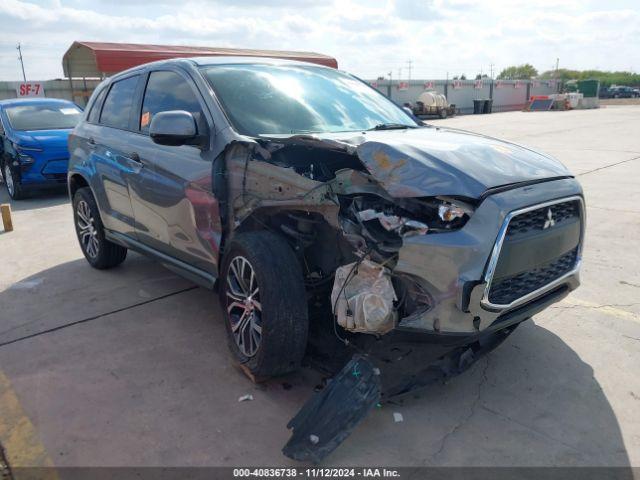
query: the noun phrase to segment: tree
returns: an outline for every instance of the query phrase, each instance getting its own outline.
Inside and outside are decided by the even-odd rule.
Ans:
[[[460,76],[460,80],[465,80],[467,79],[465,74],[463,74]]]
[[[503,80],[528,80],[534,77],[538,77],[538,72],[532,65],[528,64],[525,64],[517,66],[511,66],[506,68],[501,71],[497,78]]]
[[[620,85],[635,86],[640,85],[640,74],[631,72],[619,71],[610,71],[588,70],[583,71],[564,69],[559,69],[558,71],[554,70],[545,71],[539,78],[546,79],[552,79],[556,78],[564,81],[571,80],[598,79],[602,86],[608,86],[613,84]]]

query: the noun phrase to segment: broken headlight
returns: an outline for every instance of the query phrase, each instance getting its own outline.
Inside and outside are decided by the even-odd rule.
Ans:
[[[434,231],[450,231],[462,228],[473,214],[475,207],[470,203],[456,198],[444,197],[439,197],[434,199],[426,199],[422,200],[427,204],[432,211],[437,212],[437,217],[432,221],[431,225]]]
[[[457,219],[464,217],[465,211],[461,208],[454,204],[448,204],[442,203],[438,208],[438,215],[442,221],[447,222],[451,222]]]
[[[441,232],[451,231],[462,228],[472,213],[472,207],[449,198],[405,199],[388,200],[375,195],[363,195],[352,197],[344,197],[340,199],[341,208],[340,223],[346,238],[357,250],[364,251],[368,248],[384,256],[397,252],[403,246],[403,238]]]
[[[376,221],[385,231],[397,233],[402,237],[455,230],[463,227],[473,213],[474,208],[470,203],[448,197],[443,197],[420,199],[399,199],[393,203],[378,197],[369,196],[355,197],[351,205],[351,210],[359,223]]]

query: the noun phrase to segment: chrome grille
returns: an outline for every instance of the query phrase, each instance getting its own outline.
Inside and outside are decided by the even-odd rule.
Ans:
[[[493,283],[490,290],[489,299],[492,303],[502,305],[508,304],[530,293],[543,287],[572,270],[576,262],[577,258],[578,248],[576,247],[555,260],[539,267],[519,274],[501,279]]]
[[[511,237],[529,232],[542,230],[546,222],[549,210],[556,225],[579,216],[580,206],[579,202],[575,200],[556,204],[530,211],[514,217],[509,224],[506,236]]]
[[[564,201],[542,205],[511,214],[505,221],[501,236],[498,240],[491,260],[483,302],[494,307],[506,307],[522,303],[528,298],[534,298],[537,291],[543,292],[545,288],[575,269],[579,259],[583,225],[583,212],[582,201],[578,196]],[[536,257],[546,259],[536,261]],[[529,258],[527,252],[533,252]]]

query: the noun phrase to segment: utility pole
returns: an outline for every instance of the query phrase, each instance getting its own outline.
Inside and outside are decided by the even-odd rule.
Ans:
[[[405,63],[407,63],[408,73],[408,80],[411,80],[412,62],[413,64],[412,60],[409,60]]]
[[[402,67],[399,67],[398,70],[398,80],[399,82],[402,76]]]
[[[557,58],[556,61],[555,70],[556,78],[558,78],[559,61],[559,58]]]
[[[493,70],[495,65],[494,63],[490,63],[490,76],[492,80],[493,78]]]
[[[23,59],[21,51],[21,46],[18,42],[17,49],[19,53],[19,58],[22,70],[23,78],[23,79],[26,84],[26,77],[24,67]]]

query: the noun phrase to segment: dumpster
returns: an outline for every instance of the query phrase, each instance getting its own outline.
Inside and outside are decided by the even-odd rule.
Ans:
[[[492,112],[492,102],[494,102],[490,99],[488,99],[484,101],[484,103],[482,113],[484,114],[488,114]]]
[[[484,105],[485,100],[473,100],[474,105],[474,109],[473,113],[475,114],[479,114],[483,113]]]

